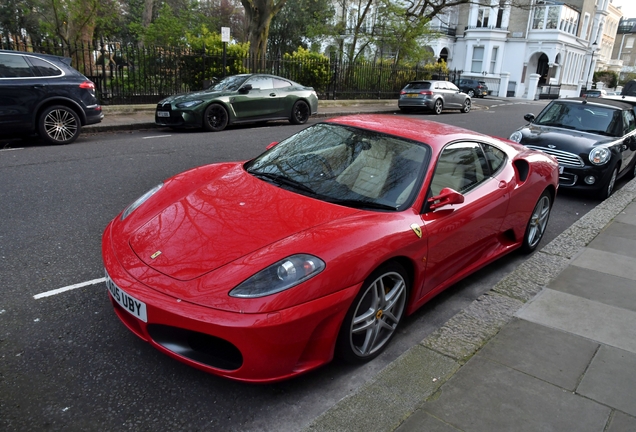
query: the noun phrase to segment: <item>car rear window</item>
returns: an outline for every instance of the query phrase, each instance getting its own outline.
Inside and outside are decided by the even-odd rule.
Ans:
[[[426,90],[431,88],[431,83],[429,82],[415,82],[407,84],[406,89],[409,89]]]

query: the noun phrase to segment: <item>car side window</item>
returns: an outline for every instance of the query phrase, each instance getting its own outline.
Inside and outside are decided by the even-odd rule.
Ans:
[[[634,117],[634,115],[632,111],[624,111],[622,112],[623,116],[623,135],[625,135],[632,131],[636,128],[636,121]]]
[[[281,88],[290,87],[293,85],[288,81],[283,80],[275,78],[274,77],[273,82],[274,88]]]
[[[49,77],[58,76],[62,75],[62,71],[56,67],[52,64],[44,60],[34,57],[29,57],[29,61],[35,71],[36,75],[43,77]]]
[[[443,150],[438,160],[430,187],[433,196],[437,196],[445,188],[450,188],[463,194],[467,193],[488,179],[488,164],[484,153],[479,143],[467,142],[455,143],[448,146]]]
[[[34,73],[23,56],[8,54],[0,54],[0,78],[13,78],[34,77]]]
[[[274,87],[272,78],[267,76],[258,76],[250,78],[247,84],[251,84],[254,90],[264,90],[273,89]]]
[[[459,90],[453,83],[447,82],[446,84],[449,89],[455,91],[459,91]]]
[[[503,166],[506,159],[506,153],[494,146],[482,144],[482,148],[484,151],[487,160],[490,166],[490,175],[494,175]]]

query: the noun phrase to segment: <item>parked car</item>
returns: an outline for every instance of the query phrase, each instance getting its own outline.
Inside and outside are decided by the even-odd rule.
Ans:
[[[332,119],[313,125],[278,143],[253,160],[198,167],[168,179],[134,201],[104,229],[102,248],[108,291],[117,317],[135,334],[169,356],[210,373],[246,382],[272,382],[299,375],[329,362],[335,354],[352,363],[366,362],[380,354],[390,341],[402,319],[448,287],[496,259],[518,248],[526,253],[536,249],[546,228],[558,185],[558,167],[555,158],[510,142],[441,123],[388,115],[359,115]]]
[[[631,80],[625,84],[621,91],[621,95],[628,96],[636,96],[636,80]]]
[[[529,113],[524,117],[529,124],[512,133],[510,139],[533,149],[540,150],[556,157],[559,163],[560,187],[581,190],[596,194],[602,199],[609,197],[613,192],[616,180],[624,176],[632,178],[636,175],[636,123],[634,110],[632,104],[607,98],[599,99],[573,98],[555,100],[546,106],[537,117]]]
[[[460,89],[471,97],[477,97],[482,98],[488,95],[489,90],[487,85],[485,81],[481,81],[473,79],[461,78],[456,84]]]
[[[471,98],[466,94],[461,92],[453,83],[446,81],[412,81],[405,86],[401,91],[398,101],[398,106],[402,112],[410,112],[417,109],[425,109],[433,111],[437,115],[441,114],[444,109],[457,109],[464,113],[468,113],[471,108]]]
[[[68,144],[76,140],[80,133],[82,126],[101,122],[104,116],[96,95],[94,83],[70,66],[71,59],[52,55],[13,51],[0,50],[0,134],[6,136],[38,133],[43,140],[51,144]]]
[[[232,124],[278,120],[288,120],[294,124],[305,124],[310,116],[317,113],[318,105],[317,95],[312,87],[307,87],[287,79],[272,75],[260,74],[242,74],[226,77],[206,90],[169,97],[159,102],[156,108],[155,121],[157,125],[170,127],[175,129],[190,127],[203,128],[208,131],[220,131]]]
[[[591,89],[587,90],[583,90],[580,95],[583,97],[594,97],[599,98],[607,96],[607,91],[603,89]]]

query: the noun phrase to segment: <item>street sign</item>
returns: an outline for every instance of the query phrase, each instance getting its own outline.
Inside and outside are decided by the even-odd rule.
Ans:
[[[222,27],[221,30],[221,34],[222,42],[230,42],[230,28],[228,27]]]

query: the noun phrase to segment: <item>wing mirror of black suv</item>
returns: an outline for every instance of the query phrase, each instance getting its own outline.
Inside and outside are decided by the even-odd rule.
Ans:
[[[529,114],[524,115],[524,119],[529,122],[533,122],[535,118],[535,115],[531,113],[527,113]]]
[[[239,93],[245,94],[252,90],[252,86],[251,84],[247,84],[245,85],[239,89]]]

